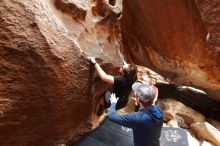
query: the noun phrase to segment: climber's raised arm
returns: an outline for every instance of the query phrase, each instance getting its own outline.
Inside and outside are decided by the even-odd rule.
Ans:
[[[94,57],[89,57],[89,60],[94,64],[97,71],[99,75],[102,80],[111,84],[114,84],[114,77],[111,75],[106,74],[105,72],[96,61]]]

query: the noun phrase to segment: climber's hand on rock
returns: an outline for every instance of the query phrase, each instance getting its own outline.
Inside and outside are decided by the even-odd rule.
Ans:
[[[94,57],[88,57],[89,60],[94,64],[96,64],[96,61]]]
[[[119,98],[116,98],[116,97],[115,93],[112,93],[110,99],[111,105],[113,103],[117,103],[117,102]]]

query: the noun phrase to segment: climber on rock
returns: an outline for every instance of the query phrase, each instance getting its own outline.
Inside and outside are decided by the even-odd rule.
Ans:
[[[137,77],[137,72],[135,66],[130,64],[125,63],[121,66],[119,71],[120,75],[116,76],[113,76],[106,73],[105,72],[96,61],[94,57],[89,57],[89,60],[94,64],[97,71],[99,75],[102,80],[113,85],[112,91],[107,91],[105,92],[104,101],[105,108],[111,107],[110,106],[110,97],[112,92],[116,94],[117,97],[119,97],[118,104],[117,102],[116,109],[120,109],[126,106],[128,102],[128,99],[132,89],[132,84],[136,81]]]
[[[132,88],[135,94],[136,100],[139,105],[140,106],[139,111],[120,115],[115,112],[115,107],[117,103],[118,99],[113,92],[113,95],[112,93],[110,99],[111,105],[109,109],[108,115],[108,119],[113,122],[118,124],[132,129],[133,131],[134,146],[159,146],[160,144],[159,140],[163,123],[163,113],[160,107],[156,105],[155,104],[158,94],[158,89],[153,85],[146,84],[139,82],[135,82],[132,86]]]

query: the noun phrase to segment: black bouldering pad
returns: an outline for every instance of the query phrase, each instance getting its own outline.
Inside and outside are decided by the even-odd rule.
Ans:
[[[73,144],[76,146],[133,146],[133,135],[132,130],[122,126],[114,123],[106,119],[103,124],[102,124],[96,129],[85,137],[86,138],[81,139],[81,141],[77,144]]]
[[[74,146],[133,146],[133,135],[132,130],[122,126],[114,123],[106,119],[99,127],[80,140],[77,144],[74,144]],[[163,127],[160,140],[160,146],[188,146],[187,133],[186,129],[177,128]]]

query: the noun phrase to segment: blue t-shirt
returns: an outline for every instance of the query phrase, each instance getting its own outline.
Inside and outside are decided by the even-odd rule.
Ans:
[[[163,114],[161,109],[159,106],[155,105],[148,109],[145,108],[138,111],[139,112],[134,112],[123,115],[120,115],[115,112],[115,108],[116,104],[111,104],[111,106],[109,110],[108,115],[109,120],[113,122],[133,129],[134,145],[135,146],[159,146],[160,144],[159,140],[163,123]]]

